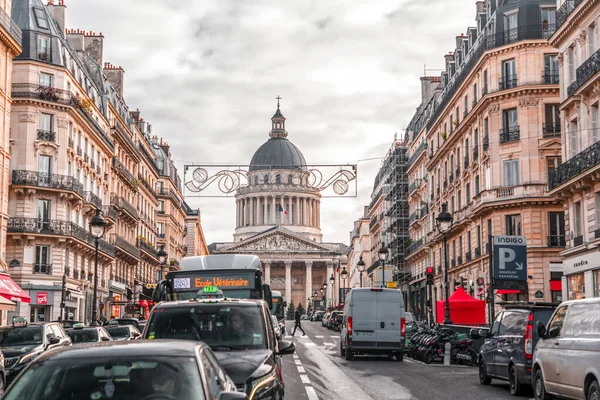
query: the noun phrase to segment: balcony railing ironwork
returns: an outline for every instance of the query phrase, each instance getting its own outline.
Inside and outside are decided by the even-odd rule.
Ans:
[[[3,8],[0,8],[0,23],[10,34],[17,43],[22,47],[22,32],[19,26]]]
[[[559,186],[600,163],[600,141],[593,144],[556,168],[551,170],[549,174],[549,189],[551,190]]]
[[[144,187],[151,193],[152,193],[154,197],[158,197],[158,196],[157,192],[153,189],[151,185],[145,180],[141,174],[138,174],[138,182],[141,182]]]
[[[107,217],[111,219],[116,222],[118,213],[112,205],[103,205],[102,208],[102,212],[104,217]]]
[[[575,247],[578,246],[583,245],[583,235],[578,235],[580,236],[574,237],[573,242],[573,243]]]
[[[406,254],[411,254],[416,252],[418,250],[423,247],[424,243],[423,237],[413,242],[409,245],[408,253]]]
[[[15,217],[11,217],[8,222],[7,232],[32,233],[66,236],[73,237],[92,246],[95,246],[95,240],[89,231],[79,226],[72,222],[61,220],[42,220],[35,218]],[[112,257],[115,255],[113,246],[102,239],[99,239],[99,250]]]
[[[116,234],[111,234],[111,243],[122,250],[123,250],[130,255],[136,258],[140,259],[140,249],[134,245],[124,238]]]
[[[483,150],[487,152],[489,148],[489,135],[486,134],[483,138]]]
[[[90,204],[92,204],[96,206],[96,208],[102,208],[102,200],[94,193],[90,191],[86,191],[84,197],[84,202]]]
[[[480,257],[481,255],[481,247],[477,247],[476,249],[475,247],[474,253],[476,258]]]
[[[139,249],[143,250],[147,253],[158,259],[158,252],[154,247],[143,240],[139,239],[136,240],[136,244]]]
[[[466,262],[468,262],[472,260],[472,254],[469,250],[468,253],[467,251],[465,255],[466,257]]]
[[[600,71],[600,49],[593,54],[577,68],[576,73],[576,79],[567,89],[567,95],[570,96],[577,90],[593,76]]]
[[[566,245],[566,239],[565,235],[551,235],[549,236],[548,237],[548,247],[565,247]]]
[[[119,171],[123,177],[125,177],[127,181],[129,181],[130,184],[135,186],[137,184],[134,176],[119,159],[115,156],[114,158],[113,156],[113,167]]]
[[[520,139],[520,127],[518,126],[514,126],[505,128],[499,130],[500,142],[502,144],[512,142],[521,140]]]
[[[119,196],[113,195],[111,199],[111,203],[124,210],[131,215],[134,219],[139,220],[139,214],[136,208],[124,198]]]
[[[464,159],[464,169],[466,170],[468,169],[470,165],[470,161],[468,155],[466,155]]]
[[[503,76],[503,77],[499,79],[499,90],[504,90],[511,89],[517,87],[517,76],[518,75],[515,74],[511,75]]]
[[[543,137],[546,138],[556,138],[560,137],[561,131],[561,127],[560,123],[554,123],[548,124],[544,123],[543,126]]]
[[[37,131],[37,139],[40,140],[52,142],[55,142],[56,137],[56,133],[52,131],[48,131],[39,129]]]
[[[566,0],[556,12],[556,30],[566,21],[568,17],[575,9],[581,2],[583,0]]]
[[[427,147],[427,143],[424,141],[419,144],[419,145],[411,155],[408,160],[407,164],[407,168],[411,166],[420,155],[425,151]]]
[[[543,71],[542,73],[543,83],[546,84],[559,84],[559,75],[556,71],[556,73],[548,71]]]
[[[41,187],[56,189],[67,191],[71,191],[76,193],[83,197],[84,194],[83,189],[83,185],[75,178],[71,176],[45,173],[44,172],[20,170],[13,170],[12,177],[12,185],[23,185]]]
[[[40,274],[52,274],[52,264],[40,263],[36,263],[33,267],[33,273]]]
[[[478,145],[475,145],[474,149],[473,150],[473,160],[475,163],[478,159]]]

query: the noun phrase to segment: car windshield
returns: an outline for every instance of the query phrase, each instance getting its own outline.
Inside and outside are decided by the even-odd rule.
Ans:
[[[204,399],[198,367],[194,357],[152,357],[141,355],[127,357],[119,356],[116,348],[115,354],[109,358],[105,357],[80,358],[42,361],[33,365],[18,377],[11,389],[5,395],[2,400],[32,399],[41,400],[86,399],[138,400],[149,398],[158,400],[171,399]]]
[[[25,346],[42,344],[43,331],[41,326],[29,326],[25,327],[14,327],[0,329],[0,347]]]
[[[110,335],[113,339],[125,339],[130,337],[130,335],[129,328],[125,327],[107,327],[106,329]]]
[[[146,328],[145,339],[170,339],[201,340],[216,350],[267,348],[266,330],[260,307],[253,305],[194,304],[189,306],[179,307],[155,308]]]
[[[67,331],[67,335],[71,338],[74,344],[79,343],[95,342],[98,341],[98,331],[95,329],[90,329],[78,330],[75,329]]]

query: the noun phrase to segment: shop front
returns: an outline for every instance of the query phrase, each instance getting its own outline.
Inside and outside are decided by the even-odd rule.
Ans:
[[[106,303],[108,319],[114,318],[118,318],[125,314],[125,308],[123,305],[127,302],[126,295],[126,285],[122,283],[113,280],[109,280],[109,296]]]
[[[573,300],[594,297],[600,297],[600,252],[596,251],[586,253],[578,256],[565,259],[563,263],[563,273],[561,285],[562,293],[562,299],[567,300]]]
[[[0,320],[2,325],[6,325],[11,318],[16,315],[28,315],[26,314],[18,314],[22,311],[27,311],[31,298],[9,275],[0,273],[0,297],[2,298],[0,301],[0,314],[1,312]]]

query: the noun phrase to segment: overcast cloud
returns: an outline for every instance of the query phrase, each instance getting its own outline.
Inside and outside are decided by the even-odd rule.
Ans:
[[[281,109],[287,119],[288,138],[300,148],[309,164],[359,162],[358,198],[323,199],[321,220],[324,240],[347,242],[353,221],[361,216],[363,206],[369,203],[373,180],[382,161],[358,161],[383,156],[393,141],[395,131],[401,135],[420,101],[420,80],[424,66],[434,69],[443,67],[443,55],[454,48],[455,37],[474,24],[475,6],[473,0],[343,0],[110,0],[67,0],[67,27],[101,32],[105,35],[104,60],[125,68],[125,99],[132,109],[139,108],[145,120],[153,124],[153,132],[167,139],[180,171],[183,163],[248,163],[256,149],[267,140],[277,95],[282,96]],[[189,205],[200,208],[207,242],[232,240],[235,221],[235,203],[233,199],[187,198]],[[440,75],[436,69],[429,75]]]

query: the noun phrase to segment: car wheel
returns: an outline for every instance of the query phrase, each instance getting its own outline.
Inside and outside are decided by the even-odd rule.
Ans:
[[[1,373],[0,375],[0,398],[2,398],[4,394],[5,384],[5,379],[3,375]]]
[[[428,350],[427,350],[424,355],[424,360],[425,364],[431,364],[434,358],[434,354],[432,351]]]
[[[545,386],[541,369],[537,369],[534,376],[534,382],[533,386],[534,390],[534,398],[537,400],[550,400],[554,397],[548,394],[547,394],[545,390]]]
[[[587,395],[587,400],[600,400],[600,387],[598,383],[598,381],[593,381],[589,387]]]
[[[404,353],[402,352],[397,352],[396,354],[395,352],[395,357],[396,361],[400,362],[404,361],[403,360]]]
[[[345,348],[345,360],[350,361],[354,360],[353,359],[353,355],[352,352],[349,348]]]
[[[517,372],[515,367],[516,366],[512,365],[509,370],[509,389],[510,393],[512,396],[516,396],[520,395],[521,391],[522,388],[518,380]]]
[[[480,384],[485,385],[490,385],[492,380],[488,375],[487,372],[485,363],[482,358],[479,363],[479,376]]]
[[[345,355],[346,351],[341,342],[340,340],[340,353],[341,357],[345,357]]]

